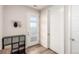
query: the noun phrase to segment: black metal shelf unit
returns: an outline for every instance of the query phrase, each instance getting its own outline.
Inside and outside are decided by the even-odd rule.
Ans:
[[[26,36],[24,35],[18,35],[14,36],[8,36],[3,38],[2,41],[2,49],[5,49],[6,46],[11,45],[11,54],[25,54],[26,52],[25,51],[26,47],[25,49]]]

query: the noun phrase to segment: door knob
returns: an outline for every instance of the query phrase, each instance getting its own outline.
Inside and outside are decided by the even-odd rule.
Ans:
[[[76,40],[72,38],[71,40],[74,41]]]
[[[48,33],[48,36],[50,36],[50,33]]]
[[[29,32],[26,34],[29,35]]]

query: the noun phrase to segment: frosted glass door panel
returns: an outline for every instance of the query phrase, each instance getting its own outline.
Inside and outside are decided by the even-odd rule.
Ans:
[[[33,16],[32,15],[30,22],[30,27],[31,39],[30,41],[33,42],[31,41],[36,41],[37,39],[37,17]]]

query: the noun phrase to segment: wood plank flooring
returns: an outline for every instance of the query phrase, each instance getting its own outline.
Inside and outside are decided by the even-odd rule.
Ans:
[[[26,49],[27,54],[57,54],[55,52],[49,49],[44,47],[39,44],[37,45],[35,45]]]
[[[26,53],[29,54],[57,54],[55,52],[49,49],[42,46],[43,45],[37,44],[39,45],[36,45],[26,48]],[[10,49],[5,49],[4,51],[0,51],[0,54],[10,54]]]

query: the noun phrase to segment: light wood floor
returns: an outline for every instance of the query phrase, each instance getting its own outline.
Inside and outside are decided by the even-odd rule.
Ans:
[[[49,49],[42,46],[38,44],[39,45],[35,45],[26,49],[27,54],[57,54],[55,52]]]
[[[26,48],[26,53],[29,54],[57,54],[55,52],[49,49],[44,47],[39,44],[37,45],[36,45]],[[1,54],[10,54],[10,49],[6,49],[2,52],[0,51]]]

